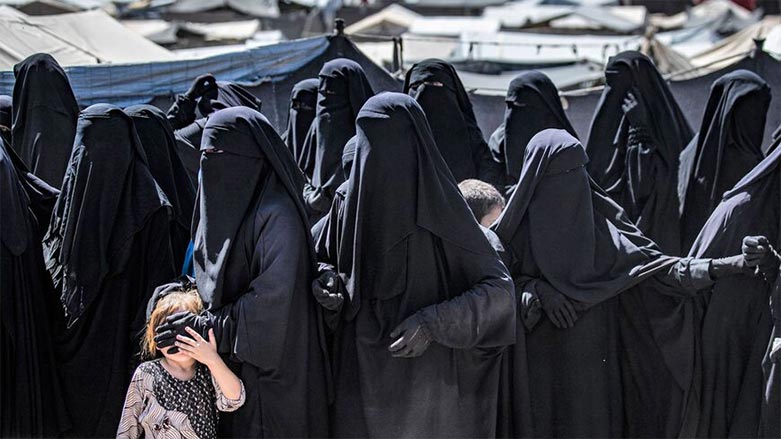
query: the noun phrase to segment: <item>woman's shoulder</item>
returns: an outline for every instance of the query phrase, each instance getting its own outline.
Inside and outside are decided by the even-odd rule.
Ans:
[[[141,363],[136,369],[133,377],[153,376],[158,373],[159,373],[162,367],[160,363],[161,359],[156,359]]]

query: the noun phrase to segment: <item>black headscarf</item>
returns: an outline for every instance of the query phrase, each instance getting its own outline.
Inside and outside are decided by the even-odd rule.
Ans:
[[[203,116],[207,116],[216,111],[227,108],[242,106],[258,111],[261,111],[261,100],[244,88],[231,82],[221,81],[217,81],[216,86],[199,99],[198,104],[198,109]]]
[[[771,90],[765,81],[754,73],[744,70],[737,70],[721,77],[713,84],[699,133],[681,154],[678,194],[680,199],[680,208],[683,248],[689,248],[702,227],[726,191],[733,187],[741,178],[763,159],[762,142],[767,112],[771,98]]]
[[[512,80],[509,86],[505,101],[507,106],[503,123],[491,137],[489,145],[495,158],[499,158],[504,162],[506,175],[509,179],[508,183],[516,183],[523,166],[525,149],[530,139],[539,132],[548,128],[556,128],[565,130],[573,136],[578,137],[563,110],[557,89],[551,80],[543,73],[536,71],[528,71],[522,73]]]
[[[407,73],[404,85],[404,92],[413,95],[427,116],[437,146],[457,182],[472,178],[477,178],[480,165],[480,158],[487,148],[485,141],[476,120],[470,99],[453,66],[445,61],[434,59],[428,59],[414,65]]]
[[[31,171],[51,186],[59,188],[62,184],[65,171],[67,167],[75,135],[79,108],[65,72],[49,54],[35,54],[14,66],[15,83],[13,93],[13,113],[12,146]]]
[[[374,255],[381,255],[419,227],[454,245],[478,254],[491,254],[493,251],[480,230],[440,154],[436,153],[433,136],[420,106],[410,97],[396,93],[384,93],[369,100],[359,114],[357,120],[356,150],[347,192],[343,238],[340,248],[340,261],[344,261],[341,270],[349,274],[350,284],[347,289],[353,293],[352,312],[356,312],[362,301],[371,300],[373,292],[361,290],[360,285],[370,273]],[[357,248],[361,254],[353,253]],[[354,294],[360,290],[360,297]]]
[[[325,194],[327,199],[332,199],[334,192],[345,179],[341,167],[341,160],[344,147],[347,142],[355,133],[355,119],[363,104],[374,94],[361,66],[354,61],[340,58],[326,63],[320,71],[319,93],[317,103],[316,118],[311,127],[304,150],[304,156],[312,154],[314,159],[311,182],[313,188]],[[305,173],[309,165],[304,166]]]
[[[304,179],[282,141],[266,118],[256,111],[241,106],[216,112],[208,121],[204,131],[201,151],[216,149],[224,152],[201,155],[201,183],[198,195],[198,208],[193,219],[195,249],[194,253],[195,273],[200,295],[210,308],[222,306],[223,285],[227,259],[240,226],[262,192],[264,182],[274,173],[298,206],[303,223],[308,230],[308,220],[301,201]]]
[[[772,341],[771,333],[773,329],[768,302],[773,286],[760,277],[747,275],[719,279],[706,293],[701,303],[704,313],[699,328],[701,340],[700,357],[702,364],[701,376],[694,383],[698,398],[686,414],[686,423],[680,437],[755,437],[760,429],[760,418],[767,435],[759,437],[778,437],[779,426],[778,417],[779,373],[778,364],[773,365],[766,356],[768,341]],[[732,188],[724,193],[720,202],[702,228],[691,249],[689,256],[715,258],[729,256],[740,250],[744,236],[766,236],[774,248],[781,246],[781,153],[777,138],[771,145],[772,152],[749,172]],[[771,402],[775,398],[775,407],[766,404]],[[775,338],[781,334],[776,327]]]
[[[107,277],[124,270],[125,265],[134,262],[128,260],[130,248],[128,241],[145,226],[150,217],[161,209],[170,208],[168,201],[149,171],[146,155],[136,133],[132,119],[119,108],[105,104],[98,104],[85,109],[80,115],[71,159],[44,243],[47,266],[55,282],[55,286],[63,293],[61,299],[70,325],[77,320],[102,290],[102,284]]]
[[[291,103],[286,131],[282,137],[302,171],[305,167],[306,159],[303,153],[307,134],[315,118],[319,85],[319,79],[311,78],[299,82],[294,85],[291,94]]]
[[[580,142],[564,130],[547,129],[534,136],[527,146],[525,159],[518,186],[494,229],[505,244],[517,250],[530,245],[536,262],[550,284],[570,299],[586,305],[595,305],[616,295],[658,271],[658,267],[669,262],[661,254],[656,245],[639,231],[627,217],[623,209],[607,196],[591,179],[585,168],[588,158]],[[525,220],[529,228],[520,227]],[[651,264],[659,258],[662,264]]]
[[[590,160],[587,169],[598,185],[626,209],[628,215],[646,235],[652,238],[669,254],[679,254],[679,235],[678,224],[673,219],[678,208],[676,180],[680,153],[692,138],[693,133],[666,82],[648,57],[636,51],[627,51],[612,57],[605,68],[606,84],[591,125],[589,140],[586,149]],[[648,118],[646,129],[655,147],[653,151],[642,150],[635,145],[628,145],[630,124],[622,109],[623,102],[629,92],[633,93],[641,103]]]
[[[173,218],[172,243],[176,266],[181,266],[190,238],[190,232],[195,200],[195,189],[176,149],[176,142],[173,131],[164,113],[156,107],[149,105],[137,105],[125,109],[126,113],[132,118],[141,144],[146,154],[150,171],[155,180],[165,194],[173,209]]]

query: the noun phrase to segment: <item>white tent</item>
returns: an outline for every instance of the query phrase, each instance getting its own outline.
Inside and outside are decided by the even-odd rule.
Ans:
[[[49,53],[63,66],[111,63],[140,63],[176,59],[172,53],[127,28],[104,12],[100,10],[50,16],[28,16],[7,7],[0,7],[0,70],[9,70],[15,64],[33,54],[41,52]]]

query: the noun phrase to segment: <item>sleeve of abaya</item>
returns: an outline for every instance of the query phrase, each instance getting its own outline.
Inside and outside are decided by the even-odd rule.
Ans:
[[[697,259],[688,257],[686,258],[681,258],[667,270],[655,275],[651,280],[664,287],[660,290],[670,295],[690,297],[696,296],[699,292],[713,285],[714,281],[711,277],[709,270],[711,259]]]
[[[503,187],[508,183],[505,174],[505,168],[504,164],[497,161],[489,148],[486,146],[480,158],[478,172],[478,179],[494,186],[498,190],[502,191]]]
[[[247,291],[235,301],[212,311],[219,352],[228,354],[236,361],[249,363],[260,369],[264,374],[278,371],[285,355],[286,341],[289,325],[299,325],[306,316],[296,314],[302,311],[301,300],[308,302],[311,292],[312,271],[306,269],[310,260],[306,231],[300,227],[300,219],[293,216],[288,209],[270,209],[270,215],[256,218],[257,239],[251,261],[247,260],[248,269],[254,276]]]
[[[167,118],[172,128],[176,130],[186,127],[195,121],[196,117],[195,110],[197,102],[193,99],[183,94],[177,96],[175,101],[169,109],[167,113]]]
[[[426,328],[434,341],[447,347],[459,349],[482,348],[496,348],[515,343],[516,305],[513,282],[504,265],[497,256],[492,257],[473,254],[466,255],[464,251],[448,243],[442,243],[446,248],[451,246],[451,251],[445,251],[450,269],[457,267],[467,267],[471,273],[480,273],[481,279],[470,288],[454,298],[419,310],[418,314],[422,319]]]
[[[323,188],[316,188],[307,182],[304,187],[303,194],[304,202],[310,216],[319,218],[329,211],[333,200]]]

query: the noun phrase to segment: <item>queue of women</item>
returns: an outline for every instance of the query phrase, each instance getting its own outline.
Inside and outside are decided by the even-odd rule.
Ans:
[[[165,112],[146,104],[124,109],[103,103],[80,109],[63,70],[50,55],[37,54],[16,65],[13,96],[0,98],[2,281],[2,437],[780,437],[781,429],[779,256],[774,249],[781,239],[781,130],[769,145],[761,144],[771,93],[763,78],[743,70],[715,80],[699,131],[694,133],[653,62],[638,52],[624,52],[610,59],[605,71],[606,84],[585,145],[579,141],[550,79],[540,72],[523,72],[509,84],[503,125],[488,137],[479,128],[468,96],[451,64],[437,60],[422,61],[408,70],[403,93],[375,93],[359,64],[342,58],[325,63],[319,76],[294,86],[286,132],[278,133],[263,115],[261,101],[240,86],[203,75]],[[458,182],[484,189],[462,194]],[[498,220],[482,215],[495,207]]]

